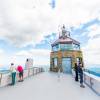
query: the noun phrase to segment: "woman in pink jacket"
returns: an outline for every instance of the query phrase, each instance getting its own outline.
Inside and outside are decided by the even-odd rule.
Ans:
[[[19,73],[19,82],[22,82],[23,80],[23,67],[20,65],[18,65],[17,69]]]

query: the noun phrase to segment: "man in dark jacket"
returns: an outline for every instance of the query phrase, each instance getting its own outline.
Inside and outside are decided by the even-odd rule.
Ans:
[[[82,63],[79,63],[78,68],[78,70],[80,78],[80,87],[85,88],[85,86],[83,84],[83,68]]]

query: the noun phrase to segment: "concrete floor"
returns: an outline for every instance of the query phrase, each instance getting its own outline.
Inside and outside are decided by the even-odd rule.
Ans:
[[[91,89],[86,86],[86,88],[80,88],[79,83],[74,81],[73,77],[70,75],[61,74],[60,79],[59,79],[57,74],[53,73],[44,72],[44,73],[39,74],[35,76],[33,76],[25,80],[23,81],[25,82],[16,83],[16,85],[14,86],[8,86],[1,88],[0,89],[0,100],[100,100],[100,96],[97,96]]]

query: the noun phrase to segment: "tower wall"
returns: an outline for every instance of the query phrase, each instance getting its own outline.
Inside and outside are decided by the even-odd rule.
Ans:
[[[56,72],[57,72],[60,67],[61,71],[63,71],[62,66],[62,58],[71,57],[71,61],[72,59],[71,64],[72,66],[70,67],[74,68],[74,64],[77,63],[77,58],[80,58],[82,61],[81,62],[83,63],[83,58],[82,51],[78,51],[71,50],[67,51],[63,51],[51,52],[50,57],[50,70]],[[57,66],[54,66],[54,62],[53,59],[56,58],[57,58],[57,63],[58,61]]]

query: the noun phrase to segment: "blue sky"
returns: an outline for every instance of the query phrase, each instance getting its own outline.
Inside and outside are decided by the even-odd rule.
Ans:
[[[84,55],[85,66],[94,66],[100,65],[100,60],[99,62],[100,56],[100,47],[98,46],[100,42],[100,1],[98,0],[88,0],[88,2],[84,2],[84,0],[45,0],[47,1],[41,0],[4,0],[0,0],[0,56],[0,66],[9,66],[10,63],[13,62],[16,64],[22,64],[24,65],[26,58],[33,58],[34,60],[34,65],[49,65],[49,59],[51,48],[51,43],[55,41],[58,37],[59,35],[59,31],[60,27],[64,24],[71,33],[71,37],[77,40],[81,43],[81,47]]]

